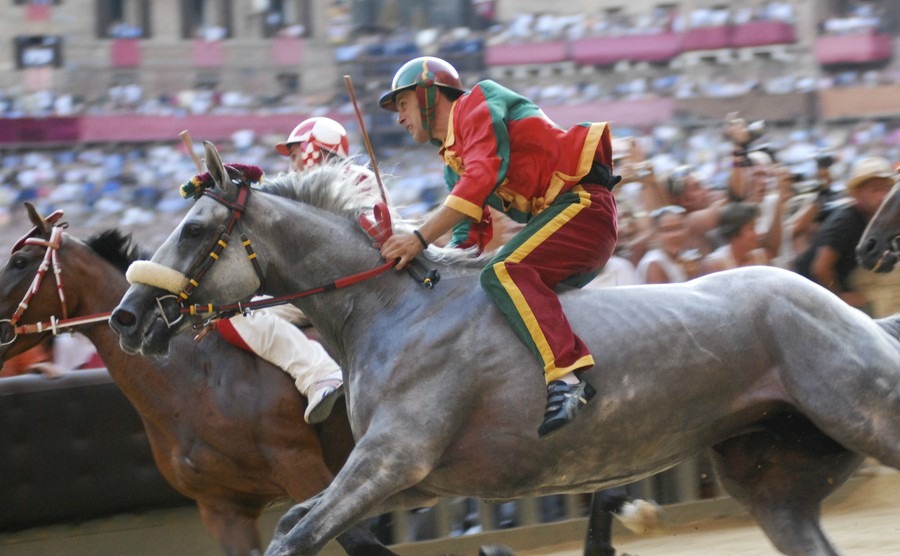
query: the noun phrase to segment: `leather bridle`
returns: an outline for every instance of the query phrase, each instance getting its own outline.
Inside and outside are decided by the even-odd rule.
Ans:
[[[0,346],[6,346],[14,343],[20,334],[28,334],[52,332],[55,336],[69,328],[108,320],[112,312],[99,313],[82,317],[68,318],[68,313],[62,271],[59,261],[58,252],[62,244],[65,223],[55,224],[64,215],[62,210],[55,212],[46,218],[46,222],[53,225],[48,240],[34,236],[38,228],[35,228],[15,244],[11,253],[15,253],[28,244],[45,248],[44,256],[27,291],[10,319],[0,319]],[[18,324],[32,299],[40,290],[47,271],[52,268],[61,307],[61,319],[54,315],[46,322],[39,322],[32,324]]]

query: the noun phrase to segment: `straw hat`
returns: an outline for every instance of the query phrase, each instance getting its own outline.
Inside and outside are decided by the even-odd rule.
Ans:
[[[873,156],[862,158],[856,161],[852,166],[849,178],[846,184],[846,188],[848,192],[853,192],[859,187],[867,181],[874,178],[880,178],[895,179],[895,173],[889,161],[882,157]]]

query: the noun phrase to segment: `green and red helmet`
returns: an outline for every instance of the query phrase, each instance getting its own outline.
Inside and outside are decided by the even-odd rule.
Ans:
[[[396,112],[395,98],[396,94],[402,91],[415,88],[427,89],[436,86],[461,93],[465,92],[456,69],[450,63],[437,57],[423,56],[408,61],[395,73],[390,90],[383,95],[379,102],[380,106],[387,110]]]
[[[440,58],[429,56],[423,56],[408,61],[395,73],[390,90],[382,95],[379,102],[380,107],[386,110],[398,112],[395,102],[396,95],[402,91],[415,89],[423,117],[423,124],[430,128],[433,123],[433,115],[435,100],[439,89],[451,92],[451,96],[454,98],[465,92],[457,71],[450,63]]]

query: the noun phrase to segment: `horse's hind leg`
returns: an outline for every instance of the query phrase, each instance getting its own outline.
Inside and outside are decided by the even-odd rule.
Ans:
[[[797,420],[788,427],[778,425],[768,430],[759,431],[725,441],[714,448],[713,459],[723,488],[738,501],[746,505],[765,533],[780,552],[792,556],[838,556],[837,552],[820,528],[821,503],[830,493],[843,484],[860,465],[862,457],[845,449],[820,432],[802,417],[795,415],[785,418]]]
[[[611,542],[613,512],[617,510],[627,501],[628,497],[623,486],[595,492],[592,496],[591,508],[589,517],[584,549],[584,556],[615,556],[615,550]]]

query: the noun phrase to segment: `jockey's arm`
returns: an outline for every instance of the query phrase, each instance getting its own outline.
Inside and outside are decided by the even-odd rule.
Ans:
[[[451,230],[457,224],[466,218],[465,214],[442,204],[438,209],[433,212],[418,230],[422,240],[413,233],[395,234],[386,240],[381,250],[382,256],[388,261],[399,259],[395,269],[402,270],[408,263],[425,249],[422,241],[429,244]]]

